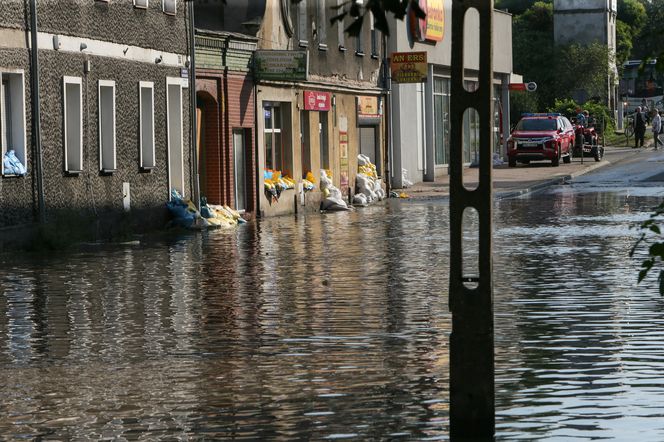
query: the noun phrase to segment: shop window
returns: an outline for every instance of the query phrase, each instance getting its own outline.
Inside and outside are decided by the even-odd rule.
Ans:
[[[175,0],[162,0],[162,9],[164,13],[171,15],[176,15],[176,7],[177,1]]]
[[[140,167],[144,170],[149,170],[156,167],[154,133],[154,86],[152,82],[139,82],[139,100],[140,114],[139,119],[140,141]]]
[[[297,6],[297,15],[298,45],[304,48],[308,47],[307,20],[307,0],[301,0]]]
[[[2,175],[23,175],[27,166],[27,157],[25,123],[25,105],[24,72],[0,72],[0,145],[2,157]],[[13,165],[11,168],[5,168],[4,161],[5,156],[9,151],[13,151],[12,161]],[[16,164],[17,160],[21,165]]]
[[[146,9],[148,8],[148,1],[150,0],[133,0],[133,3],[135,8]]]
[[[278,103],[265,104],[263,109],[264,115],[264,135],[265,165],[267,169],[276,170],[281,172],[282,176],[291,176],[292,168],[292,155],[290,152],[290,144],[284,135],[289,129],[287,121],[287,115],[289,106]]]
[[[449,163],[448,155],[449,155],[449,142],[450,121],[449,117],[450,111],[450,78],[434,77],[433,88],[434,86],[434,119],[435,141],[435,165],[444,165]]]
[[[82,136],[83,132],[82,127],[82,79],[79,77],[63,77],[63,98],[64,120],[64,140],[65,172],[72,174],[77,174],[81,172],[83,167]]]
[[[99,167],[101,171],[109,173],[115,171],[116,167],[116,141],[115,100],[115,81],[99,80],[98,90],[99,132],[99,144],[100,162]]]

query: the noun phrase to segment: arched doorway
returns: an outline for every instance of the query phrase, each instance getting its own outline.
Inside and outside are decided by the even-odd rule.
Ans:
[[[220,129],[218,101],[207,91],[197,91],[197,131],[196,131],[198,151],[200,183],[200,195],[206,198],[209,203],[214,204],[223,204],[222,187],[222,163],[222,159],[220,141]]]

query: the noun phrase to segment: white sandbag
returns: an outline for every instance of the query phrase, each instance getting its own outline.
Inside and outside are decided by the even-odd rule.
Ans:
[[[403,168],[402,171],[402,187],[404,188],[411,187],[413,184],[413,182],[409,180],[408,179],[408,173],[407,169]]]
[[[359,172],[356,177],[356,189],[357,189],[356,193],[360,193],[364,194],[367,198],[370,203],[378,197],[373,190],[373,184],[371,179],[367,176]]]
[[[362,154],[359,154],[358,157],[358,165],[361,166],[365,166],[369,164],[370,164],[370,158]]]
[[[364,194],[360,193],[356,194],[355,194],[353,198],[353,204],[358,205],[367,205],[368,203],[367,198]]]

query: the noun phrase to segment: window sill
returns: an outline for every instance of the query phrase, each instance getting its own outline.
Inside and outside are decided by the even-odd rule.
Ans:
[[[64,172],[65,176],[72,177],[78,177],[82,172],[82,170],[69,170]]]
[[[321,51],[328,51],[328,47],[327,44],[319,44],[318,46],[318,50]]]
[[[356,51],[355,54],[356,56],[363,57],[365,56],[365,53],[360,51]]]
[[[372,59],[377,59],[379,58],[378,54],[372,53],[371,56]]]
[[[2,178],[5,179],[6,179],[25,178],[27,175],[27,173],[23,175],[15,174],[2,174]]]
[[[301,48],[308,48],[308,41],[304,40],[300,40],[298,43],[298,46]]]
[[[345,46],[341,45],[340,44],[338,48],[340,52],[346,52],[347,50],[347,48]]]
[[[157,167],[155,166],[140,166],[139,171],[141,173],[149,173],[154,169]]]
[[[116,169],[101,169],[100,171],[100,175],[107,176],[113,175],[114,172],[116,172]]]

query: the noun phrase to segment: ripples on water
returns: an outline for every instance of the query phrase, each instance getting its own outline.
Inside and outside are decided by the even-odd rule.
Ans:
[[[124,247],[106,246],[46,257],[1,256],[0,341],[0,433],[5,438],[125,439],[446,439],[448,423],[448,341],[451,320],[447,309],[448,209],[443,202],[392,202],[357,212],[274,219],[228,232],[218,231]],[[498,439],[570,439],[575,437],[650,440],[664,440],[664,303],[651,283],[634,287],[635,264],[626,257],[637,233],[628,228],[642,220],[652,200],[599,193],[583,196],[566,190],[500,203],[496,210],[495,259],[495,294]]]

